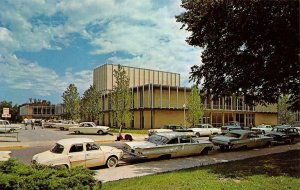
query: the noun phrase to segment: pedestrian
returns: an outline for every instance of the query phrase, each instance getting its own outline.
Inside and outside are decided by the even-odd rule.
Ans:
[[[27,130],[28,120],[26,117],[24,120],[25,130]]]
[[[41,123],[41,128],[44,129],[44,122],[45,122],[42,118]]]
[[[31,120],[31,126],[32,130],[35,130],[35,127],[34,122],[35,121]]]
[[[253,128],[253,124],[251,122],[249,126],[250,130]]]

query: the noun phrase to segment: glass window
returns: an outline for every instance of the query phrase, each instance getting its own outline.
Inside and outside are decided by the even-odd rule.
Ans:
[[[159,145],[165,144],[168,140],[166,137],[158,135],[152,135],[148,138],[148,142],[150,142],[156,144],[161,144]]]
[[[52,153],[56,153],[61,154],[63,152],[64,148],[64,146],[60,144],[56,143],[54,147],[50,150]]]
[[[72,147],[70,149],[70,153],[75,152],[82,152],[83,150],[83,144],[76,144],[72,145]]]
[[[86,150],[89,151],[94,150],[98,150],[99,148],[96,144],[92,143],[87,143],[86,146]]]
[[[167,144],[178,144],[179,142],[178,143],[178,138],[173,138],[175,139],[171,139]]]

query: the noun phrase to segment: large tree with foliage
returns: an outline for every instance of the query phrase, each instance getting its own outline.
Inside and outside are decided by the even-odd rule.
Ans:
[[[203,116],[204,114],[203,105],[201,101],[201,97],[199,91],[199,90],[195,84],[193,87],[192,85],[191,91],[187,98],[187,105],[186,105],[188,112],[187,110],[186,121],[190,123],[191,123],[192,126],[194,126],[199,123],[199,121]]]
[[[181,27],[192,33],[187,39],[187,43],[193,46],[198,46],[204,49],[202,53],[202,65],[196,65],[192,67],[191,74],[191,79],[202,85],[207,92],[217,95],[231,95],[232,93],[244,95],[247,103],[276,103],[279,97],[283,94],[289,94],[293,108],[300,110],[300,74],[299,51],[299,0],[223,0],[182,0],[182,6],[186,11],[176,17],[178,22],[184,23]]]
[[[278,122],[282,124],[292,124],[296,121],[296,117],[295,113],[290,110],[289,109],[290,105],[289,104],[289,97],[286,95],[281,97],[280,98],[278,101],[278,105],[277,103],[278,109]]]
[[[113,90],[111,96],[112,109],[113,111],[115,122],[117,126],[120,125],[120,132],[123,126],[130,121],[131,117],[131,111],[130,113],[131,103],[131,95],[129,85],[129,78],[123,67],[120,65],[118,65],[118,69],[114,70],[113,74],[115,81],[115,85],[113,86]]]
[[[63,94],[62,96],[64,105],[65,107],[66,115],[65,113],[66,118],[71,119],[76,121],[80,120],[79,110],[80,106],[80,97],[76,87],[75,84],[70,84],[69,86]]]
[[[80,106],[80,111],[81,119],[88,121],[93,121],[98,120],[99,122],[102,118],[102,103],[101,94],[100,92],[96,90],[95,86],[93,86],[91,85],[88,90],[85,91],[82,98],[81,97]]]

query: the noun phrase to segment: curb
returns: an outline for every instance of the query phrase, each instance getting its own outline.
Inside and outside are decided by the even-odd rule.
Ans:
[[[32,146],[26,145],[12,145],[10,146],[0,146],[0,150],[2,151],[3,150],[8,150],[17,149],[28,148]]]

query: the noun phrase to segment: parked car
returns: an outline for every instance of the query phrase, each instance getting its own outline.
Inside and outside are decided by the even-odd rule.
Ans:
[[[42,164],[54,167],[62,167],[69,168],[79,166],[88,167],[92,167],[105,165],[109,168],[117,167],[118,161],[123,157],[123,151],[114,147],[108,146],[100,146],[100,147],[95,144],[94,140],[87,138],[71,138],[69,139],[63,139],[58,141],[52,149],[35,155],[33,156],[32,161],[33,164]]]
[[[62,120],[48,120],[50,121],[46,121],[44,124],[44,127],[47,128],[54,128],[56,124],[62,123],[64,121]]]
[[[298,123],[295,123],[291,126],[295,128],[299,131],[300,134],[300,122],[296,122]]]
[[[101,135],[106,134],[108,133],[110,128],[106,126],[95,126],[97,125],[93,122],[83,122],[79,124],[79,126],[70,127],[69,130],[70,133],[74,132],[76,134],[84,133],[85,134],[97,134]]]
[[[241,127],[239,122],[235,121],[230,121],[230,122],[221,127],[221,132],[224,134],[232,130],[239,130],[243,128]]]
[[[220,128],[216,128],[214,127],[210,124],[198,124],[193,127],[189,128],[189,129],[193,131],[194,135],[197,137],[204,136],[208,136],[217,134],[221,134],[221,130]]]
[[[271,132],[272,128],[273,129],[271,125],[268,125],[263,124],[259,125],[255,127],[254,127],[250,130],[254,131],[259,132],[263,134],[265,134]]]
[[[297,129],[288,125],[278,125],[280,126],[275,126],[269,134],[267,134],[268,136],[273,137],[275,141],[281,143],[279,142],[289,143],[293,142],[295,138],[299,136],[299,133]]]
[[[154,129],[148,130],[148,135],[150,136],[156,133],[175,132],[173,131],[178,132],[185,132],[189,134],[189,135],[193,135],[193,131],[191,129],[187,129],[180,125],[177,125],[171,124],[169,125],[165,125],[163,126],[159,129]]]
[[[244,149],[262,146],[270,146],[272,143],[273,139],[274,138],[259,134],[255,133],[257,132],[246,130],[232,130],[224,135],[220,135],[216,136],[211,139],[213,144],[220,147],[221,150],[226,150],[239,148]]]
[[[10,124],[9,121],[5,120],[0,120],[0,133],[6,133],[17,132],[21,130],[22,129],[21,125],[17,124]]]
[[[172,132],[168,133],[157,133],[152,135],[145,141],[126,142],[123,150],[128,153],[135,156],[143,158],[155,158],[164,157],[168,158],[177,157],[187,156],[201,154],[207,154],[213,148],[213,144],[211,142],[203,140],[197,140],[188,135],[184,133],[176,132]]]
[[[70,127],[75,127],[80,125],[76,122],[71,120],[66,120],[68,121],[64,121],[60,123],[55,124],[54,127],[59,129],[62,130],[69,130]]]

